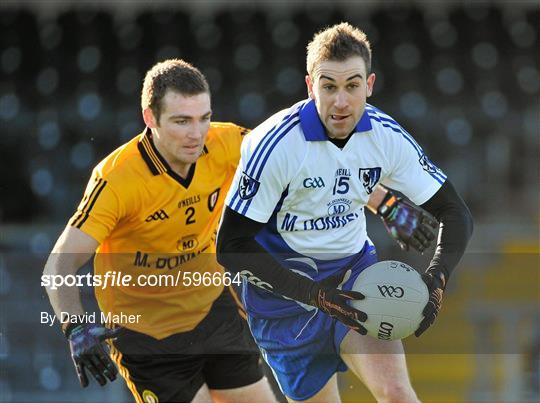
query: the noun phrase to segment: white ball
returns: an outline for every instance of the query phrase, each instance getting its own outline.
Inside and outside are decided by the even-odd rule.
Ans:
[[[370,336],[383,340],[395,340],[404,338],[414,333],[423,318],[422,312],[428,301],[429,295],[427,287],[418,272],[411,267],[401,262],[395,261],[382,261],[365,268],[355,281],[352,289],[361,293],[365,296],[364,300],[352,301],[352,305],[357,309],[367,314],[367,319],[364,325]]]

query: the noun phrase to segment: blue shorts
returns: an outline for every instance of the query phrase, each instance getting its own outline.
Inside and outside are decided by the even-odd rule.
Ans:
[[[341,358],[339,352],[341,343],[350,328],[317,309],[314,309],[294,316],[278,318],[260,318],[247,315],[249,326],[265,360],[272,369],[276,379],[283,393],[288,397],[299,401],[308,399],[320,391],[337,371],[346,371],[347,367]],[[351,277],[343,286],[343,290],[350,290],[357,276],[366,268],[377,262],[377,257],[374,245],[369,245],[353,266]]]

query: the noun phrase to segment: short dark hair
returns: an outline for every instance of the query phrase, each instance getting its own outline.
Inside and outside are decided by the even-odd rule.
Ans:
[[[370,44],[365,33],[359,29],[352,26],[348,23],[343,22],[318,32],[314,36],[312,40],[307,47],[307,71],[311,76],[316,66],[322,62],[332,60],[339,61],[343,61],[351,57],[358,56],[362,57],[366,65],[367,74],[371,69],[371,49]]]
[[[195,67],[186,61],[179,59],[170,59],[156,64],[147,72],[144,80],[141,98],[141,103],[142,109],[150,108],[158,123],[161,113],[161,102],[168,89],[189,96],[197,95],[203,93],[210,93],[209,85],[204,75]]]

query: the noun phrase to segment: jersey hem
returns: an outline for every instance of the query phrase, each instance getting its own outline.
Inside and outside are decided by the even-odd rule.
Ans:
[[[442,186],[442,184],[436,183],[434,183],[434,185],[426,190],[424,192],[417,196],[411,199],[415,204],[420,205],[421,205],[428,201]]]
[[[237,212],[248,218],[261,223],[267,223],[271,216],[266,215],[268,214],[261,213],[255,210],[250,208],[245,214],[239,213],[241,212],[234,210]],[[227,207],[231,208],[233,207],[229,206]]]

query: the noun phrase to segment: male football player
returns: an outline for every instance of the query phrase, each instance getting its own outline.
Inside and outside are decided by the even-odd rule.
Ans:
[[[275,114],[251,132],[243,142],[241,160],[227,198],[218,238],[218,260],[229,270],[241,273],[246,280],[243,295],[250,328],[264,358],[272,368],[282,390],[290,401],[340,401],[335,374],[349,367],[366,385],[378,401],[418,401],[409,379],[401,341],[384,341],[364,336],[366,314],[349,306],[348,301],[365,297],[350,289],[361,270],[377,261],[376,251],[366,232],[364,209],[378,182],[400,191],[440,221],[438,244],[433,258],[423,277],[430,291],[430,299],[423,313],[425,317],[416,332],[417,337],[432,324],[440,308],[443,292],[450,275],[462,256],[472,232],[472,219],[468,209],[444,173],[432,163],[412,136],[387,114],[365,102],[373,90],[376,75],[371,72],[371,49],[365,33],[344,22],[316,34],[308,47],[306,81],[309,98]],[[386,219],[396,216],[396,197],[389,192],[376,209]]]
[[[73,360],[82,386],[88,385],[87,371],[102,385],[115,379],[117,371],[101,342],[107,338],[115,338],[110,344],[110,354],[126,381],[137,402],[201,401],[252,402],[255,395],[260,402],[275,401],[259,366],[258,353],[227,285],[235,280],[225,276],[215,257],[215,235],[225,196],[237,166],[242,138],[247,130],[232,123],[211,123],[211,99],[207,81],[199,70],[182,60],[167,60],[152,67],[146,74],[142,94],[142,113],[147,129],[111,153],[94,168],[83,199],[56,244],[45,266],[44,273],[50,275],[73,275],[95,253],[94,265],[95,277],[101,276],[102,283],[95,283],[95,294],[106,323],[91,323],[83,309],[77,287],[47,288],[49,298],[70,345]],[[164,279],[166,275],[177,282],[158,284],[155,279]],[[105,279],[111,280],[115,274],[115,286],[104,284]]]

